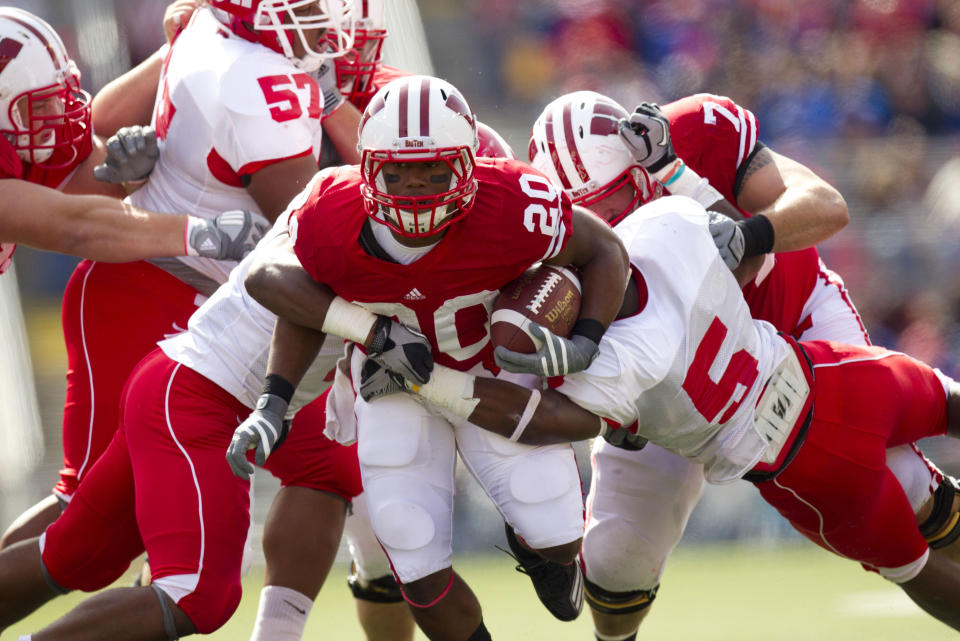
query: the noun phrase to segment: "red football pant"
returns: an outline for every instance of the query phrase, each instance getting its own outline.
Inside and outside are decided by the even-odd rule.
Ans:
[[[886,466],[886,448],[945,433],[947,414],[945,380],[924,364],[906,355],[871,346],[858,347],[823,341],[802,343],[814,366],[815,390],[812,421],[805,441],[795,459],[776,479],[757,484],[762,496],[808,538],[830,551],[862,562],[869,569],[895,570],[914,563],[926,554],[927,544],[917,528],[914,512],[896,478]],[[904,580],[903,571],[880,572],[891,578]]]
[[[75,491],[78,480],[84,476],[107,446],[118,426],[120,397],[128,376],[139,361],[156,347],[157,341],[186,329],[189,317],[197,307],[198,292],[161,269],[144,262],[112,264],[84,260],[76,267],[66,287],[62,309],[62,322],[68,357],[67,383],[62,432],[64,463],[54,493],[68,501]]]
[[[249,483],[233,475],[224,457],[235,428],[251,411],[212,381],[168,358],[158,348],[137,366],[124,393],[121,426],[103,456],[84,479],[63,516],[46,530],[42,559],[52,578],[64,587],[89,591],[99,589],[117,579],[144,548],[149,555],[153,580],[165,590],[189,616],[201,634],[215,631],[231,616],[240,600],[240,569],[249,520]],[[361,491],[355,448],[346,448],[322,436],[323,421],[309,413],[293,427],[287,442],[268,460],[268,468],[285,483],[308,487],[350,498]]]

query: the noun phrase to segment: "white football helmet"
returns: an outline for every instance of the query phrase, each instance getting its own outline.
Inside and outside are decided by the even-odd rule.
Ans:
[[[361,104],[375,93],[374,77],[380,66],[383,46],[387,33],[383,0],[353,0],[353,11],[355,28],[353,48],[335,60],[339,88],[342,94],[350,101]]]
[[[289,58],[302,70],[315,71],[327,60],[342,55],[354,46],[354,13],[353,0],[208,0],[216,16],[235,34],[247,40],[259,43]],[[325,30],[325,37],[318,42],[317,37],[308,37],[307,31]],[[296,56],[293,48],[296,37],[299,41],[305,53],[300,57]]]
[[[0,7],[0,132],[8,138],[23,161],[50,169],[68,166],[76,160],[82,145],[91,134],[90,121],[90,95],[81,89],[79,69],[70,58],[60,37],[48,23],[28,12],[10,7]]]
[[[574,203],[587,207],[629,185],[636,191],[627,209],[607,220],[613,226],[641,205],[661,195],[662,189],[634,159],[618,134],[618,120],[629,116],[628,112],[612,99],[592,91],[579,91],[564,95],[547,105],[534,124],[528,148],[528,156],[532,165],[543,173],[566,192]]]
[[[475,155],[478,145],[476,119],[461,93],[449,83],[438,78],[426,76],[410,76],[392,81],[375,94],[363,114],[360,123],[358,147],[361,154],[362,193],[368,215],[403,236],[414,237],[432,236],[469,212],[478,185],[474,177]],[[452,171],[449,188],[440,194],[427,196],[402,196],[389,193],[382,171],[386,163],[433,163],[444,162]]]

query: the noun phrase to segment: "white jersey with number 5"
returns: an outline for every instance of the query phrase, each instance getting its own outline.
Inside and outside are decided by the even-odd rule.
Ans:
[[[722,482],[737,479],[759,462],[773,463],[789,437],[809,392],[793,348],[766,322],[753,320],[733,275],[720,258],[710,234],[705,210],[692,199],[672,195],[644,206],[614,228],[628,250],[636,275],[642,308],[636,315],[613,322],[603,338],[598,359],[585,372],[567,376],[558,390],[582,406],[627,427],[637,421],[637,432],[660,446],[704,464],[707,481]]]
[[[244,184],[248,177],[268,165],[298,156],[318,156],[322,134],[320,123],[322,96],[315,80],[295,67],[289,59],[263,46],[239,38],[222,25],[207,8],[198,10],[189,24],[173,42],[164,61],[153,118],[160,147],[160,157],[146,185],[129,197],[134,204],[153,211],[182,212],[210,218],[232,209],[260,210],[247,191]],[[234,264],[193,257],[179,258],[184,265],[221,284]]]

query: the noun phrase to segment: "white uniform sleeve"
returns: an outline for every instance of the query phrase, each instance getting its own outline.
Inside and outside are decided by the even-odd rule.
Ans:
[[[562,385],[556,389],[578,405],[601,417],[610,419],[624,426],[632,424],[638,418],[635,400],[641,391],[621,378],[625,368],[619,356],[624,350],[617,340],[605,334],[600,345],[600,352],[596,361],[585,371],[565,376]]]
[[[319,90],[311,77],[282,61],[273,60],[266,56],[243,56],[221,78],[220,94],[223,106],[223,117],[214,123],[213,140],[216,151],[238,175],[248,174],[265,165],[310,153],[317,155],[321,134],[319,114],[317,105]]]

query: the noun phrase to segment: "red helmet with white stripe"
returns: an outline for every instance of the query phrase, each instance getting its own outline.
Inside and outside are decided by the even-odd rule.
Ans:
[[[634,159],[618,134],[618,120],[629,116],[628,112],[614,100],[593,91],[579,91],[564,95],[547,105],[534,124],[528,148],[528,153],[531,164],[546,175],[567,193],[573,202],[587,208],[621,189],[632,188],[634,192],[628,206],[607,220],[613,226],[641,205],[660,195],[662,189]]]
[[[353,0],[354,29],[354,46],[342,56],[336,58],[335,62],[339,88],[342,94],[352,102],[361,104],[375,93],[374,76],[380,68],[383,44],[388,32],[386,26],[384,0]]]
[[[80,73],[74,61],[70,59],[60,37],[48,23],[28,12],[10,7],[0,7],[0,132],[7,137],[23,161],[49,169],[68,166],[76,160],[80,148],[91,133],[90,95],[80,88]]]
[[[469,212],[478,185],[474,176],[475,156],[478,145],[476,119],[463,96],[452,84],[438,78],[426,76],[411,76],[393,80],[374,95],[361,118],[358,145],[361,156],[362,193],[368,215],[403,236],[412,237],[432,236]],[[389,193],[382,171],[386,163],[445,163],[452,172],[449,187],[437,195],[401,196]]]
[[[293,60],[297,67],[306,71],[315,71],[327,60],[342,55],[354,46],[353,23],[353,0],[208,0],[215,14],[232,32],[244,39],[261,44]],[[295,38],[305,51],[299,58],[294,52]],[[315,35],[307,34],[318,30],[324,31]]]

